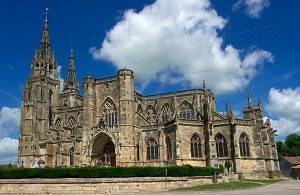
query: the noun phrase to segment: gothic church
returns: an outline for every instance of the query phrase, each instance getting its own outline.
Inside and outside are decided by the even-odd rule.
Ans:
[[[77,79],[73,53],[71,49],[68,71],[63,84],[62,93],[58,76],[58,66],[54,54],[50,48],[47,14],[46,14],[40,46],[34,53],[29,77],[23,90],[22,99],[21,122],[19,135],[18,162],[18,167],[33,167],[36,160],[47,167],[117,166],[157,166],[190,164],[196,166],[211,166],[216,162],[224,165],[226,160],[230,160],[233,164],[237,173],[242,173],[245,177],[258,178],[274,177],[280,173],[275,140],[275,132],[272,128],[269,119],[264,123],[262,108],[259,98],[257,106],[252,104],[250,92],[248,94],[248,105],[243,108],[243,119],[237,118],[232,114],[231,107],[227,106],[227,113],[222,114],[217,111],[213,92],[206,88],[204,81],[202,89],[192,89],[145,96],[135,91],[134,86],[134,71],[125,68],[118,71],[117,75],[103,78],[94,78],[89,75],[82,80],[83,94],[79,94],[79,83]]]

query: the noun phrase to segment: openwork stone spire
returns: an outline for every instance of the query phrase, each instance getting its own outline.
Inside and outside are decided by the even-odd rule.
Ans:
[[[58,79],[58,65],[55,61],[55,56],[53,51],[51,51],[50,46],[49,30],[48,25],[48,12],[47,14],[48,9],[46,9],[45,19],[44,24],[42,36],[40,44],[40,49],[35,51],[34,57],[32,61],[31,70],[31,75],[32,77],[43,76],[43,75],[54,79]]]
[[[46,57],[50,58],[50,44],[48,23],[48,12],[47,14],[48,9],[46,9],[46,14],[45,18],[43,31],[42,36],[40,50],[43,56],[44,55]]]
[[[67,76],[64,82],[64,92],[71,91],[73,90],[77,92],[79,91],[79,85],[76,78],[76,73],[74,61],[73,47],[71,47],[70,57],[70,61],[69,63]]]

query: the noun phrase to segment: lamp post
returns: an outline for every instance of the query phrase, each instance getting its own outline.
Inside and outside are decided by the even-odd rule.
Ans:
[[[165,190],[167,191],[168,190],[167,187],[167,162],[165,159],[164,163],[165,167],[164,166],[165,170]]]

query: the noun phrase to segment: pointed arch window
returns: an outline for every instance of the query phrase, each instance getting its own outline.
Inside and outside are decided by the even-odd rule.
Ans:
[[[76,119],[72,116],[70,116],[68,120],[68,127],[73,128],[76,126]]]
[[[77,123],[75,118],[72,116],[70,118],[69,116],[68,123],[68,127],[70,128],[70,132],[71,136],[74,136],[75,134],[75,129],[73,128],[75,128]]]
[[[158,151],[159,147],[155,139],[153,138],[149,138],[147,142],[147,160],[154,160],[158,159],[159,155],[158,156],[159,152]]]
[[[194,117],[194,113],[192,105],[186,101],[180,106],[179,113],[179,118],[182,119],[193,119]]]
[[[249,138],[248,137],[245,133],[242,133],[239,139],[240,153],[241,156],[245,157],[250,156],[249,142]]]
[[[170,121],[173,111],[172,113],[172,109],[171,109],[169,104],[165,104],[163,107],[162,112],[162,123],[166,123],[166,122]]]
[[[55,123],[55,127],[54,125],[55,129],[59,130],[60,128],[61,130],[61,119],[59,118],[58,117]]]
[[[191,157],[198,158],[202,157],[202,149],[201,145],[202,143],[200,137],[196,134],[194,134],[191,139],[190,142],[190,147]]]
[[[218,133],[215,137],[216,145],[217,157],[228,157],[228,153],[227,144],[225,137],[220,133]]]
[[[147,108],[146,119],[152,124],[156,123],[156,112],[153,106],[150,106]]]
[[[104,120],[106,125],[111,127],[112,126],[117,126],[118,121],[117,114],[117,110],[115,105],[112,100],[110,100],[110,99],[106,101],[102,107],[102,112]]]
[[[169,135],[167,135],[166,138],[166,142],[167,156],[167,160],[172,160],[173,158],[172,151],[172,147],[171,140]]]

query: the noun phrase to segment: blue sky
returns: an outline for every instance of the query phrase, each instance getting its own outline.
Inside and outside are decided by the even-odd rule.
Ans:
[[[215,94],[218,111],[225,112],[225,104],[229,103],[237,117],[242,117],[242,108],[247,105],[247,88],[251,89],[252,103],[257,104],[257,97],[260,96],[264,110],[264,116],[270,116],[273,128],[277,130],[278,140],[283,140],[288,134],[300,132],[300,94],[299,81],[300,31],[299,26],[300,16],[299,12],[300,2],[296,1],[283,2],[275,0],[229,0],[225,1],[213,0],[125,0],[113,0],[107,1],[91,0],[87,1],[79,0],[26,0],[0,0],[0,7],[0,159],[1,163],[16,162],[17,147],[22,89],[30,72],[30,65],[35,49],[39,49],[45,15],[45,8],[49,8],[48,15],[51,49],[55,52],[57,61],[61,67],[60,75],[62,79],[66,76],[71,44],[74,50],[77,79],[81,82],[90,72],[93,77],[98,78],[115,75],[118,69],[125,66],[135,72],[136,90],[145,95],[194,88],[202,88],[202,79]]]

